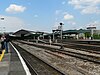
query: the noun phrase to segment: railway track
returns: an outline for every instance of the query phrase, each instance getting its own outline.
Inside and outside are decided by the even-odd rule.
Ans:
[[[39,58],[28,52],[14,43],[13,44],[18,50],[25,61],[29,67],[30,71],[31,71],[32,75],[66,75],[64,74],[53,67]]]
[[[89,44],[85,43],[87,44],[82,43],[84,44],[79,43],[75,42],[77,43],[73,42],[75,43],[69,42],[63,42],[63,46],[66,48],[69,48],[83,51],[91,53],[100,54],[100,46],[97,44],[92,45],[94,44]],[[61,44],[59,43],[53,43],[50,45],[61,46]],[[45,44],[51,44],[49,42],[45,42]],[[34,42],[35,42],[35,41],[34,40]]]
[[[83,51],[97,54],[100,54],[100,46],[94,45],[82,44],[71,43],[67,43],[62,45],[65,46],[63,47],[74,49]],[[59,46],[60,46],[60,44],[54,44],[52,45]]]
[[[83,51],[97,54],[100,54],[100,46],[95,44],[94,45],[90,44],[84,44],[74,43],[76,42],[72,43],[68,42],[63,42],[63,46],[66,48],[69,48]],[[53,43],[50,45],[61,46],[61,44],[59,43]],[[46,42],[45,44],[51,44],[47,42]]]
[[[30,43],[19,41],[21,43],[34,46],[37,47],[49,50],[55,52],[67,55],[78,58],[86,60],[92,62],[100,64],[100,57],[99,56],[95,56],[87,54],[75,52],[65,50],[61,50],[57,48],[49,46],[45,46],[43,45]]]

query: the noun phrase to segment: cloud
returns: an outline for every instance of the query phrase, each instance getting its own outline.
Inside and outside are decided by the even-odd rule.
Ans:
[[[99,26],[100,24],[100,22],[98,21],[93,21],[95,22],[91,22],[86,25],[88,26]]]
[[[11,13],[17,13],[24,12],[26,9],[26,7],[14,4],[11,4],[8,8],[7,7],[5,11]]]
[[[96,14],[100,13],[100,9],[99,4],[100,4],[100,0],[71,0],[67,3],[73,5],[75,9],[79,9],[80,10],[82,14]]]
[[[2,31],[3,27],[5,27],[5,31],[15,31],[23,28],[25,24],[24,23],[21,19],[17,17],[13,17],[0,15],[0,17],[4,17],[4,20],[0,20],[0,26]]]
[[[99,14],[100,12],[99,8],[97,7],[90,6],[86,8],[81,11],[82,13],[87,14],[91,14],[95,13]]]
[[[74,19],[74,16],[70,14],[65,14],[64,16],[64,20],[69,20]]]

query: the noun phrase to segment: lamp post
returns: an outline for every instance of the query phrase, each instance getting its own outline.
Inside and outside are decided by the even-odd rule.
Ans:
[[[5,27],[3,27],[3,33],[7,32],[6,31]]]
[[[63,45],[63,41],[62,38],[63,40],[62,34],[63,30],[62,25],[65,25],[62,23],[60,23],[60,31],[61,41],[61,45],[60,49],[63,50],[64,49]]]
[[[5,27],[1,27],[1,33],[3,33],[3,29],[5,32]],[[4,21],[4,17],[1,17],[0,20],[3,21]]]

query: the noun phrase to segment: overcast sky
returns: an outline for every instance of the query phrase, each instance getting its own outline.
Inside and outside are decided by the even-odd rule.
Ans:
[[[97,27],[97,29],[100,29],[100,0],[0,0],[0,18],[4,17],[4,20],[0,19],[0,31],[14,31],[14,32],[20,29],[26,29],[36,31],[40,31],[51,32],[52,30],[57,28],[60,22],[63,22],[64,24],[63,29],[65,30],[72,29],[76,29],[85,28],[90,25],[98,26]]]

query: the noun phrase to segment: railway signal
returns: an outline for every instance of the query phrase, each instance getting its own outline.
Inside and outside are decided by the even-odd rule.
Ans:
[[[62,35],[63,29],[62,30],[62,25],[65,25],[62,23],[60,23],[60,27],[58,28],[60,28],[61,40],[61,45],[60,49],[63,50],[64,50],[63,44],[62,41],[63,43],[62,39],[63,39]]]

